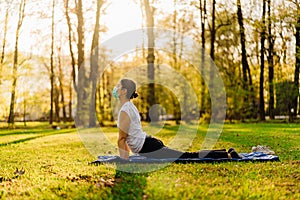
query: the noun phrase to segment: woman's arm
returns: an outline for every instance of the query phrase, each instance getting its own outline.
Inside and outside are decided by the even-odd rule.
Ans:
[[[119,132],[118,145],[120,157],[124,159],[128,159],[129,157],[129,152],[130,150],[126,142],[126,140],[127,134],[123,132],[123,131],[119,129]]]
[[[128,159],[129,157],[129,152],[130,150],[126,142],[127,135],[129,128],[130,123],[130,119],[127,113],[123,111],[122,110],[120,114],[119,134],[118,141],[118,145],[120,157],[124,159]]]

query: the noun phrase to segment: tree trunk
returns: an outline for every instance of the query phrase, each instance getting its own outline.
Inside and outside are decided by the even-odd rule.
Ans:
[[[252,80],[250,68],[247,60],[246,41],[245,31],[244,24],[243,20],[244,22],[242,11],[241,1],[239,0],[237,0],[237,14],[240,31],[241,52],[242,56],[242,63],[243,83],[243,89],[246,91],[250,91],[250,95],[246,95],[244,101],[247,102],[246,106],[248,105],[249,101],[251,102],[250,113],[252,116],[254,113],[255,102],[254,97],[254,90],[252,84]]]
[[[64,85],[64,77],[62,68],[61,59],[61,55],[59,55],[58,60],[59,76],[58,75],[59,83],[59,91],[61,96],[61,100],[60,101],[62,106],[63,118],[63,122],[66,122],[67,120],[67,116],[65,100]],[[60,53],[60,50],[59,51]]]
[[[86,67],[84,61],[85,57],[84,46],[84,29],[83,31],[84,25],[83,11],[82,4],[82,0],[78,0],[76,7],[77,23],[78,21],[77,27],[77,31],[78,37],[77,41],[78,55],[78,72],[77,83],[78,81],[77,90],[77,105],[75,121],[77,126],[83,126],[83,127],[87,126],[88,120],[88,112],[89,106],[87,90],[88,88],[88,83],[89,85],[86,75]]]
[[[72,106],[73,106],[72,102],[73,98],[73,90],[72,85],[73,81],[71,80],[70,79],[69,88],[69,98],[68,113],[68,121],[73,121],[72,110]]]
[[[201,24],[201,34],[202,42],[201,61],[201,77],[202,75],[201,82],[201,100],[200,113],[200,117],[205,111],[205,107],[204,109],[205,103],[205,86],[204,75],[205,57],[205,32],[206,14],[206,0],[203,1],[203,6],[202,4],[202,0],[199,0],[200,4],[200,8]]]
[[[247,72],[247,68],[249,68],[247,60],[246,46],[245,43],[245,31],[243,21],[242,9],[240,0],[237,0],[237,12],[238,20],[240,31],[241,50],[242,52],[242,64],[243,82],[243,88],[246,92],[248,89],[248,83]]]
[[[148,49],[147,62],[148,68],[147,66],[148,73],[149,87],[147,99],[149,106],[151,106],[155,104],[155,97],[154,78],[154,64],[155,60],[154,49],[154,29],[153,31],[154,25],[154,8],[150,6],[149,0],[144,0],[145,11],[146,15],[147,23],[148,30],[147,28],[148,45]],[[158,121],[158,119],[154,118],[150,119],[155,122],[156,121]],[[158,116],[155,114],[153,114],[153,116]]]
[[[274,85],[273,81],[274,77],[274,63],[273,59],[274,49],[274,41],[272,33],[272,29],[271,12],[271,0],[269,0],[267,1],[268,5],[268,34],[269,52],[268,56],[269,74],[269,114],[270,119],[274,119],[275,118],[274,101]]]
[[[60,120],[60,112],[59,99],[60,93],[59,86],[55,84],[54,89],[53,104],[54,102],[55,116],[54,121],[58,122],[59,124]]]
[[[172,40],[173,44],[173,62],[175,63],[173,63],[175,70],[179,70],[176,68],[178,68],[177,55],[177,37],[176,39],[177,31],[177,13],[176,6],[177,0],[174,0],[173,3],[174,8],[173,19],[173,27],[172,25],[173,32],[173,36]]]
[[[104,120],[106,119],[110,121],[113,120],[107,116],[113,113],[106,113],[105,110],[106,105],[111,105],[110,99],[111,100],[110,92],[106,92],[108,91],[108,83],[109,75],[105,74],[103,74],[98,83],[96,88],[97,92],[96,91],[97,100],[98,116],[99,125],[102,126],[104,125]]]
[[[8,24],[9,8],[7,5],[5,16],[4,28],[3,32],[4,30],[2,49],[1,55],[0,66],[0,86],[2,82],[2,73],[4,61],[5,56],[6,40],[7,30]]]
[[[300,15],[298,15],[298,17],[296,27],[296,35],[295,33],[296,41],[296,60],[295,69],[294,82],[296,90],[296,93],[294,101],[294,107],[295,115],[299,114],[298,113],[298,106],[299,88],[299,80],[300,62]]]
[[[13,72],[13,78],[11,92],[10,108],[8,120],[8,124],[13,127],[14,127],[14,114],[15,98],[16,89],[18,74],[18,47],[19,35],[22,24],[25,16],[25,12],[26,0],[21,0],[20,6],[19,9],[19,16],[18,23],[16,31],[16,36],[14,53]]]
[[[27,126],[26,121],[26,103],[27,105],[26,97],[24,97],[23,108],[23,123],[25,127]]]
[[[173,23],[172,27],[173,31],[173,36],[172,40],[173,44],[173,56],[172,54],[173,60],[173,66],[176,71],[180,70],[178,64],[177,51],[178,53],[177,46],[177,29],[178,31],[177,24],[177,12],[176,8],[177,0],[174,0],[173,3],[174,10],[173,17]],[[178,109],[174,109],[174,113],[173,114],[176,120],[176,124],[180,124],[180,114],[178,111],[179,108],[178,108],[177,99],[173,98],[172,99],[172,103],[174,108],[176,108]],[[180,87],[180,85],[177,86]]]
[[[52,7],[52,19],[51,32],[52,30],[51,37],[51,47],[50,64],[50,82],[51,86],[50,97],[50,110],[49,123],[52,124],[53,124],[53,115],[54,111],[53,110],[54,92],[54,25],[54,17],[55,11],[54,13],[55,4],[55,0],[53,0]]]
[[[210,55],[212,62],[211,60],[210,67],[209,84],[209,91],[211,94],[214,87],[214,74],[215,76],[214,68],[215,50],[215,41],[216,33],[215,22],[216,16],[215,14],[216,0],[213,0],[212,3],[212,18],[211,35],[211,41],[210,47],[211,45],[210,51]],[[209,94],[208,97],[208,105],[209,111],[212,115],[211,110],[211,99]]]
[[[68,33],[69,47],[71,58],[72,71],[71,76],[72,74],[73,85],[76,91],[77,91],[76,82],[76,71],[75,67],[76,61],[75,63],[75,58],[73,50],[72,41],[72,31],[71,20],[69,14],[69,0],[65,0],[65,14],[67,22],[68,28]]]
[[[260,111],[260,119],[261,121],[265,121],[264,98],[264,57],[265,45],[265,41],[266,27],[265,22],[266,4],[266,0],[263,0],[263,7],[262,20],[262,24],[261,41],[261,58],[260,75],[260,107],[259,105]]]
[[[73,93],[72,84],[74,88],[76,92],[77,91],[76,80],[76,71],[75,67],[76,63],[74,54],[73,50],[72,39],[72,31],[71,20],[69,14],[69,0],[65,0],[65,14],[67,22],[68,28],[68,38],[69,48],[71,59],[71,63],[72,69],[71,73],[72,81],[70,82],[69,93],[70,98],[68,108],[69,106],[69,112],[68,110],[69,115],[69,119],[67,120],[71,121],[73,120],[72,113],[72,108],[73,104],[72,103]]]
[[[98,59],[99,55],[99,51],[98,47],[99,43],[99,37],[100,17],[100,10],[102,6],[103,2],[102,0],[98,0],[97,3],[96,20],[93,37],[91,51],[91,58],[90,64],[91,62],[90,79],[92,87],[90,102],[89,115],[89,127],[95,127],[96,125],[96,96],[97,82],[97,78],[99,66]]]
[[[215,43],[216,32],[215,25],[215,14],[216,0],[213,0],[212,3],[212,20],[211,35],[211,44],[210,55],[212,60],[214,61],[214,57],[215,47],[214,43]]]

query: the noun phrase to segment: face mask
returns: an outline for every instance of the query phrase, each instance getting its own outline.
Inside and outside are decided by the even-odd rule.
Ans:
[[[114,98],[116,98],[116,100],[119,96],[117,92],[118,88],[118,87],[115,86],[113,89],[112,93]]]

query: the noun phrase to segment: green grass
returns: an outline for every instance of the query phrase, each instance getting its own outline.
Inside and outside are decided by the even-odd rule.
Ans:
[[[227,163],[193,164],[172,164],[159,169],[155,171],[146,173],[128,173],[116,170],[115,166],[101,165],[97,166],[87,164],[96,159],[87,150],[80,140],[76,129],[53,130],[47,124],[39,123],[30,124],[23,130],[21,123],[16,130],[9,130],[2,126],[0,133],[0,199],[300,199],[300,124],[286,124],[282,123],[272,124],[265,123],[249,124],[226,124],[215,148],[225,148],[234,147],[240,152],[250,152],[252,146],[260,144],[270,146],[280,158],[281,162],[254,163],[250,162],[244,163],[231,162]],[[178,126],[167,126],[162,130],[158,127],[147,127],[147,131],[156,132],[155,136],[161,138],[166,144],[173,139],[178,129]],[[207,129],[207,125],[199,126],[197,134],[189,150],[196,150],[200,148]],[[117,128],[104,128],[103,131],[114,144],[117,134]],[[191,125],[186,127],[188,137],[196,127]],[[16,168],[25,170],[25,174],[15,175]],[[138,165],[142,169],[152,167],[147,165]]]

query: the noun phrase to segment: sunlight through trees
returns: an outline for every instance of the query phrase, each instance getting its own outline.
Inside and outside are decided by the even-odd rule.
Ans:
[[[71,121],[75,119],[77,126],[93,127],[113,120],[111,90],[121,76],[138,66],[147,65],[147,71],[140,70],[140,77],[146,76],[150,83],[137,90],[142,93],[136,101],[144,120],[149,120],[149,109],[156,104],[165,105],[164,115],[170,116],[179,123],[180,119],[179,105],[173,93],[154,83],[162,74],[161,67],[167,64],[187,79],[196,90],[192,91],[198,97],[199,117],[205,121],[210,120],[211,110],[210,93],[209,88],[213,87],[215,74],[205,56],[210,56],[218,68],[226,89],[226,120],[264,119],[268,116],[271,120],[280,115],[295,117],[299,114],[300,26],[300,0],[258,0],[249,2],[244,0],[217,1],[197,0],[181,1],[145,0],[141,1],[129,0],[120,4],[114,0],[101,0],[86,2],[79,0],[50,1],[44,2],[33,0],[6,0],[0,2],[0,121],[6,121],[12,128],[15,121],[42,120],[50,123]],[[116,59],[111,57],[114,50],[98,46],[108,39],[125,31],[124,27],[144,29],[146,35],[142,46],[137,46],[135,52],[128,52]],[[163,36],[155,33],[151,27],[165,28],[176,33],[170,38],[165,38],[166,47],[171,53],[164,52],[155,48],[156,44]],[[195,75],[189,66],[189,58],[183,58],[183,51],[201,63],[201,74],[210,73],[208,84],[201,76]],[[185,45],[183,36],[189,37],[198,42],[202,49],[192,48]],[[183,94],[184,101],[189,102],[190,91],[185,90]],[[178,81],[175,86],[180,90],[184,90],[184,84]],[[158,117],[162,114],[160,108],[156,112]],[[288,110],[285,105],[284,97],[288,103]],[[162,78],[172,80],[171,76]]]

